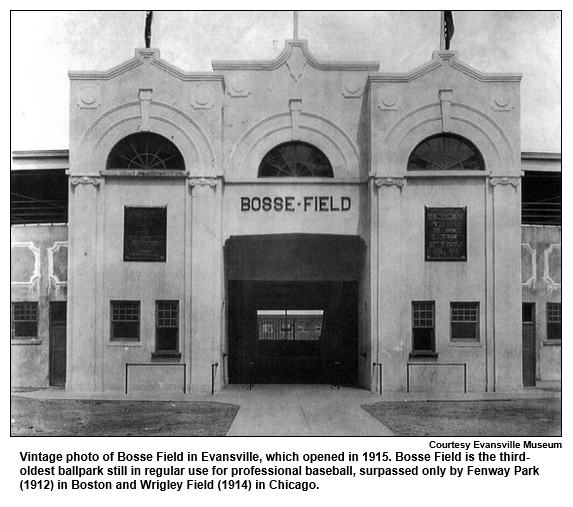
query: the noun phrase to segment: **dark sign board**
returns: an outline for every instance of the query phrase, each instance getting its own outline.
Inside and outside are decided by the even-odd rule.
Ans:
[[[166,228],[167,216],[165,207],[160,208],[144,207],[125,207],[124,212],[124,261],[157,262],[166,262]]]
[[[457,208],[433,208],[425,207],[425,261],[467,261],[467,233],[466,229],[467,217],[467,207]]]

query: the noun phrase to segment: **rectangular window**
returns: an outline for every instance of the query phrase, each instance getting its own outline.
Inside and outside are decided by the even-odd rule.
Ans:
[[[17,303],[12,303],[12,338],[17,339],[22,339],[37,338],[38,332],[38,302],[19,302]]]
[[[265,341],[320,341],[322,330],[323,310],[257,310],[258,332],[258,339]]]
[[[167,208],[163,207],[124,207],[124,251],[123,255],[124,261],[149,262],[166,262],[167,214]]]
[[[139,341],[140,337],[140,301],[111,301],[111,341]]]
[[[561,313],[562,315],[561,303],[547,303],[547,340],[558,340],[558,341],[562,339],[561,324]]]
[[[525,324],[533,324],[535,321],[535,303],[522,303],[522,323]]]
[[[156,352],[161,353],[174,353],[178,352],[179,321],[179,301],[156,301]]]
[[[435,305],[434,301],[414,301],[412,304],[412,353],[420,355],[425,354],[435,354]]]
[[[451,324],[451,341],[479,341],[479,302],[453,302],[450,304],[451,316],[450,320]]]

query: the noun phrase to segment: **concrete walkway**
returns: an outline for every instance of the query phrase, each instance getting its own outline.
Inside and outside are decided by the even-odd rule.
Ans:
[[[377,397],[367,391],[348,388],[335,389],[327,385],[255,385],[250,391],[243,386],[231,385],[216,396],[217,400],[241,405],[227,436],[393,436],[392,432],[360,407],[361,404],[379,401]]]

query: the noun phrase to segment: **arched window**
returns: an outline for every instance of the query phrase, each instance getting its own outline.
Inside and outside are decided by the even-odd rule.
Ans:
[[[333,169],[326,155],[319,149],[309,144],[301,142],[289,142],[277,146],[267,153],[260,164],[258,173],[258,177],[333,177]]]
[[[114,146],[109,155],[107,162],[107,169],[159,170],[184,170],[185,168],[183,157],[177,147],[169,140],[157,134],[148,132],[130,134],[121,140]]]
[[[418,144],[409,157],[407,168],[409,170],[484,170],[485,167],[483,159],[477,148],[469,141],[459,136],[450,134],[440,134],[429,137]]]

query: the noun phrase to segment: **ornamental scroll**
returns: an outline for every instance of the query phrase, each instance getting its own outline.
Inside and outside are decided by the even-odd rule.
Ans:
[[[425,207],[425,261],[467,261],[467,207],[455,208],[433,208]]]

